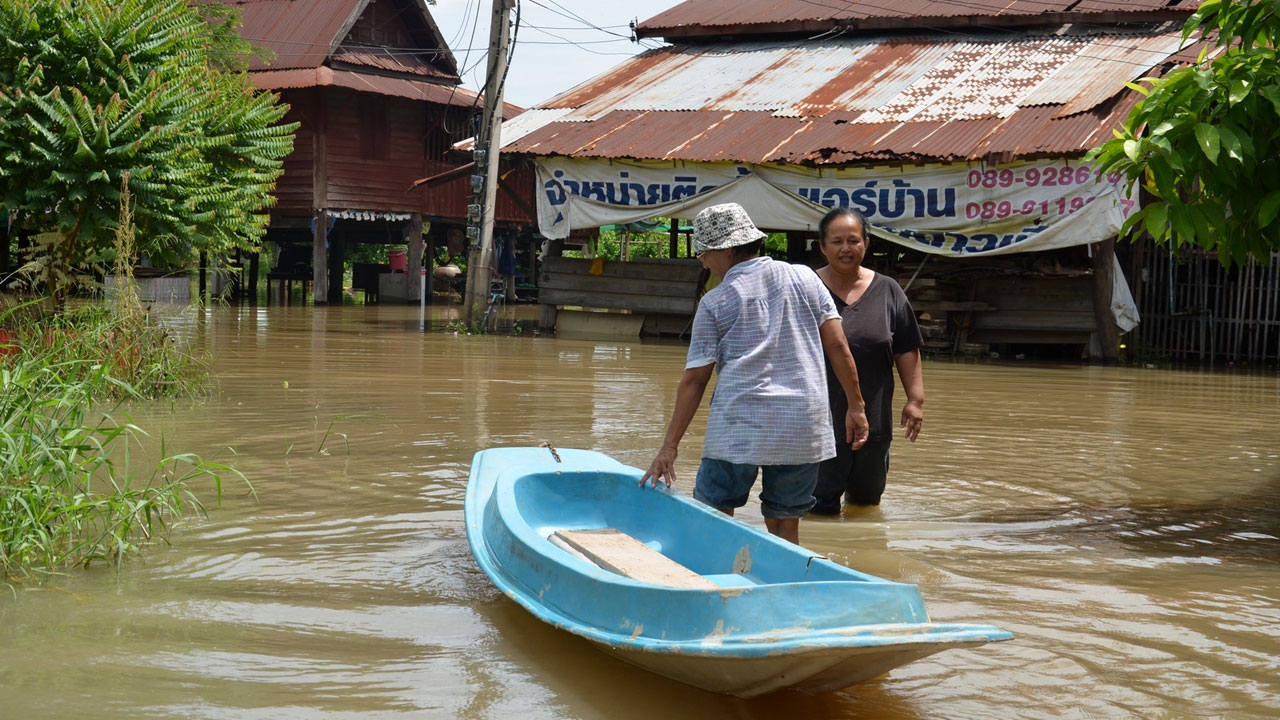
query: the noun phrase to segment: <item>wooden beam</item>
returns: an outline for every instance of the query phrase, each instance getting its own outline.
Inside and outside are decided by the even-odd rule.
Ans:
[[[421,295],[423,282],[429,279],[430,268],[428,268],[428,278],[424,278],[421,271],[423,265],[424,245],[422,230],[423,226],[423,220],[420,214],[414,213],[403,229],[403,238],[408,247],[406,261],[406,271],[409,275],[407,289],[410,300],[416,301]]]
[[[1096,318],[1096,329],[1103,362],[1107,364],[1117,364],[1119,351],[1119,332],[1112,309],[1112,290],[1115,279],[1115,239],[1111,238],[1094,245],[1093,259],[1094,279],[1094,306]]]
[[[530,206],[510,185],[503,180],[502,176],[498,177],[499,186],[521,209],[529,218],[531,222],[537,222],[537,211]]]
[[[315,219],[313,231],[313,302],[317,304],[326,304],[328,295],[327,238],[328,215],[324,209],[320,209],[315,212]]]
[[[559,530],[551,536],[553,544],[566,545],[574,551],[600,567],[623,576],[649,583],[671,587],[708,590],[718,588],[713,582],[646,545],[634,537],[611,528],[593,530]]]

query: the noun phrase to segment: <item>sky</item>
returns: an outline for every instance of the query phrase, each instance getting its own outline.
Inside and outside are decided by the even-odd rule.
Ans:
[[[662,40],[646,39],[639,44],[631,42],[629,24],[634,20],[646,20],[677,4],[682,0],[519,0],[520,21],[504,94],[504,101],[523,107],[531,107],[600,74],[648,48],[662,46]],[[465,88],[482,91],[493,0],[437,0],[436,4],[427,6],[458,62]]]

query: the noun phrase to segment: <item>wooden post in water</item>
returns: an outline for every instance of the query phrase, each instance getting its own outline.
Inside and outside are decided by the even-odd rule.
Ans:
[[[254,252],[249,255],[249,264],[247,282],[247,295],[251,305],[257,305],[258,285],[258,279],[260,267],[260,252]]]
[[[343,292],[342,282],[345,263],[345,252],[347,223],[339,224],[335,223],[335,227],[327,235],[325,262],[328,269],[326,295],[328,302],[341,305]]]
[[[198,256],[198,292],[199,302],[203,304],[207,303],[206,293],[207,289],[207,276],[208,256],[207,252],[202,250]]]
[[[424,247],[422,228],[423,220],[420,214],[414,213],[403,229],[403,240],[407,244],[406,273],[408,274],[406,292],[407,297],[411,300],[421,298],[423,290],[422,284],[429,281],[430,268],[428,268],[428,276],[424,278],[421,271],[423,265]]]
[[[1094,281],[1094,303],[1097,332],[1103,363],[1108,364],[1118,364],[1119,334],[1111,306],[1112,300],[1112,290],[1115,277],[1114,269],[1115,255],[1115,239],[1111,238],[1094,245],[1093,259]]]
[[[434,273],[436,258],[436,240],[440,227],[437,223],[432,223],[427,234],[423,253],[425,260],[424,265],[426,272],[423,281],[426,285],[425,293],[426,303],[430,305],[433,301]]]
[[[327,239],[328,216],[325,209],[321,208],[314,214],[313,245],[313,303],[318,304],[326,304],[328,296]]]

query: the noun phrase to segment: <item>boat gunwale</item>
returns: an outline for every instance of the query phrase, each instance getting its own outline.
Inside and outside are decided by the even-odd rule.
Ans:
[[[617,649],[741,659],[771,655],[827,652],[838,649],[869,649],[919,644],[928,646],[979,644],[1013,638],[1012,634],[990,625],[951,623],[882,623],[831,628],[776,629],[752,633],[710,635],[697,638],[669,640],[658,637],[620,633],[583,623],[537,599],[539,594],[504,569],[491,550],[482,520],[484,511],[503,477],[514,472],[521,477],[541,472],[564,473],[563,467],[553,464],[515,469],[499,468],[491,472],[483,467],[488,450],[475,454],[464,505],[468,541],[479,566],[502,592],[543,621],[573,634]],[[753,589],[749,587],[724,587],[704,590],[661,586],[616,574],[565,552],[521,518],[537,543],[524,545],[544,559],[584,579],[663,594],[675,593],[704,595],[714,593],[727,598]],[[576,461],[572,473],[606,472],[640,477],[635,469],[595,452],[563,449],[559,453]],[[866,585],[868,581],[851,579],[769,584],[774,585],[811,586],[819,583]],[[836,567],[884,584],[906,585],[863,573],[835,563]],[[672,500],[690,503],[697,502],[661,488]]]

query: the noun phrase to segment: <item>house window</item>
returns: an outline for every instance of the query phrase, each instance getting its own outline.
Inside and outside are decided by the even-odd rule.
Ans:
[[[387,103],[385,98],[376,97],[374,98],[362,98],[360,105],[360,127],[361,155],[364,160],[389,160],[390,133],[387,118]]]

